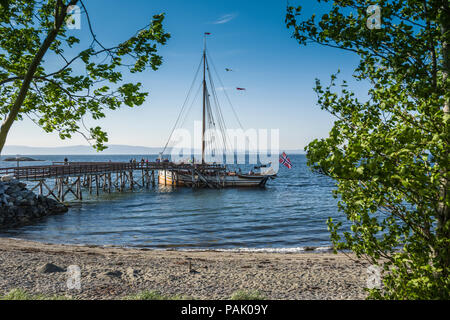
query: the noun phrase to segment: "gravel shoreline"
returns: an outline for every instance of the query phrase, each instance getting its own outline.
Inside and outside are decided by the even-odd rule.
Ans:
[[[14,239],[0,238],[0,295],[4,295],[13,289],[21,289],[33,294],[66,296],[75,299],[122,299],[127,296],[145,291],[158,291],[166,295],[180,295],[200,299],[227,299],[238,290],[252,291],[257,290],[268,299],[281,300],[330,299],[334,300],[365,299],[367,295],[364,289],[367,277],[366,271],[368,264],[342,254],[322,253],[273,253],[194,251],[168,251],[47,244]],[[81,290],[67,288],[68,273],[66,268],[75,264],[81,269]]]

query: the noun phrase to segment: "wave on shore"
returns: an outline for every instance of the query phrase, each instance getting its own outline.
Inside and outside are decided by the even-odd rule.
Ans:
[[[135,246],[106,245],[102,245],[83,243],[54,243],[43,241],[35,241],[31,240],[31,242],[39,243],[47,245],[59,244],[60,245],[78,247],[87,247],[110,248],[115,248],[134,249],[146,251],[150,250],[155,251],[169,251],[192,252],[213,252],[236,253],[284,253],[288,254],[301,253],[329,253],[333,252],[333,247],[328,246],[315,247],[311,246],[284,248],[212,248],[188,248],[176,247],[156,248],[139,245]],[[13,237],[2,237],[3,239],[7,239],[15,241],[19,241],[30,242],[30,240]]]
[[[205,250],[207,251],[230,252],[238,253],[242,252],[242,253],[246,252],[253,253],[295,253],[314,252],[318,253],[327,252],[332,252],[334,248],[330,247],[296,247],[294,248],[247,248],[227,249],[223,249]],[[194,251],[189,249],[185,251]]]

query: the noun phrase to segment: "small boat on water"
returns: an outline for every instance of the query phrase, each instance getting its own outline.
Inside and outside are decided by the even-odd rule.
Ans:
[[[232,187],[265,187],[268,180],[276,178],[276,172],[271,166],[267,165],[258,166],[247,173],[243,173],[240,169],[235,171],[230,170],[224,165],[206,162],[206,154],[208,146],[207,135],[207,129],[220,127],[218,129],[223,133],[219,140],[223,141],[222,147],[226,148],[225,122],[222,115],[212,77],[207,55],[206,44],[206,32],[205,37],[205,43],[201,62],[193,82],[197,79],[197,75],[202,65],[203,69],[203,78],[201,88],[203,92],[202,135],[202,139],[201,162],[196,162],[194,158],[188,162],[192,167],[178,170],[160,170],[158,177],[159,183],[163,185],[185,186],[194,187],[227,188]],[[168,159],[163,160],[163,154],[167,147],[167,143],[166,146],[158,161],[169,161]],[[210,101],[210,97],[213,97],[213,102]],[[228,101],[231,104],[230,100],[227,95]],[[168,144],[173,133],[172,131]],[[207,85],[207,79],[210,85]],[[216,109],[212,110],[215,105]],[[184,105],[181,112],[183,112]],[[233,109],[235,116],[237,116]]]

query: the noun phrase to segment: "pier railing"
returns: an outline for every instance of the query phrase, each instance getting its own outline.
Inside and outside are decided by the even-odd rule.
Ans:
[[[77,162],[61,163],[55,162],[51,165],[31,166],[0,168],[0,176],[10,176],[16,179],[23,180],[37,180],[49,178],[74,177],[86,175],[112,173],[116,172],[142,170],[192,170],[193,166],[197,170],[209,170],[220,171],[225,170],[224,166],[211,164],[191,164],[164,162]]]

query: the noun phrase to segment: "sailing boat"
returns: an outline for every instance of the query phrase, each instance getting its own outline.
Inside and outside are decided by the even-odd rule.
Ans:
[[[213,140],[222,142],[221,148],[226,149],[227,143],[227,136],[225,132],[225,124],[219,104],[214,84],[212,79],[206,47],[206,36],[210,33],[205,33],[204,46],[202,58],[195,77],[193,84],[197,78],[198,73],[201,67],[203,67],[203,80],[200,88],[203,93],[202,105],[203,109],[202,116],[202,141],[201,162],[197,163],[194,158],[187,164],[177,169],[172,168],[159,171],[158,179],[160,184],[165,185],[197,187],[221,188],[236,187],[264,187],[269,179],[275,178],[276,173],[271,166],[265,165],[257,167],[246,174],[239,171],[229,171],[226,166],[206,162],[206,154],[208,146],[207,142]],[[220,129],[221,135],[220,139],[212,139],[212,136],[207,137],[208,133],[207,128],[209,125],[209,128]],[[167,148],[167,144],[160,156],[160,161],[168,162],[168,160],[163,160],[162,155]],[[186,103],[190,95],[193,85],[185,102]],[[209,100],[212,95],[214,104]],[[207,85],[207,73],[210,86]],[[237,119],[237,113],[233,111]],[[170,141],[173,131],[172,132],[168,142]],[[227,96],[229,102],[232,108],[230,100]],[[174,128],[174,130],[177,125],[178,119]],[[180,116],[185,106],[184,104]],[[215,150],[211,150],[213,154]],[[218,75],[213,64],[214,69]]]

